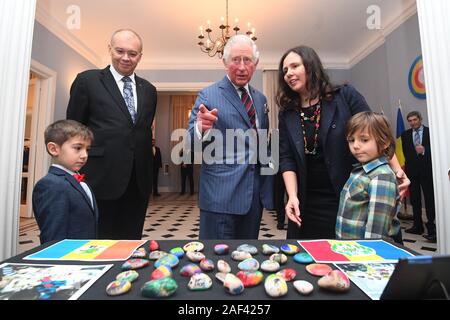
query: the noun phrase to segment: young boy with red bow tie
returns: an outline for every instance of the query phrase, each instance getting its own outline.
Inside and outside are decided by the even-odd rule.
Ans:
[[[47,152],[52,156],[53,162],[47,175],[37,182],[33,189],[32,202],[34,214],[41,232],[40,236],[41,244],[50,241],[66,239],[97,239],[97,228],[98,210],[93,192],[84,181],[84,175],[78,173],[87,161],[90,147],[93,140],[93,134],[90,129],[77,121],[69,120],[60,120],[48,126],[44,134]]]

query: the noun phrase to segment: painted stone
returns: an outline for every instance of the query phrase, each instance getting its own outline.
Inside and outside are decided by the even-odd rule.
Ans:
[[[244,286],[241,280],[233,274],[231,273],[227,273],[224,280],[223,284],[226,291],[231,294],[233,295],[237,295],[241,294],[244,290]]]
[[[306,266],[306,270],[311,274],[315,276],[323,276],[327,274],[332,271],[332,268],[329,266],[325,264],[318,264],[314,263]]]
[[[144,284],[141,290],[141,294],[145,297],[157,298],[161,298],[168,297],[175,293],[178,287],[177,283],[172,277],[167,277],[162,279],[152,280]]]
[[[134,270],[130,270],[119,273],[116,277],[116,280],[121,281],[129,281],[130,283],[134,281],[139,277],[139,273]]]
[[[165,255],[159,259],[154,263],[155,268],[157,268],[162,265],[166,265],[172,268],[178,265],[179,261],[179,260],[175,255],[171,254],[166,254],[168,255]]]
[[[157,251],[153,251],[149,253],[149,259],[152,260],[157,260],[168,254],[167,252],[156,250]]]
[[[287,269],[283,269],[277,272],[276,275],[280,276],[286,281],[292,281],[296,276],[296,272],[294,269],[290,268],[285,268]]]
[[[147,254],[146,250],[144,249],[146,248],[139,248],[132,253],[131,258],[146,258]]]
[[[187,258],[193,262],[198,262],[204,259],[205,259],[205,255],[201,252],[193,251],[188,251],[186,254]]]
[[[204,271],[211,271],[215,269],[214,262],[210,259],[206,258],[202,260],[201,259],[199,266],[200,264],[200,268]]]
[[[193,275],[192,275],[189,281],[188,286],[189,289],[195,291],[200,291],[209,289],[212,285],[212,281],[210,277],[207,274],[203,273],[198,273]]]
[[[149,244],[149,251],[152,252],[158,250],[159,250],[160,247],[158,242],[154,240],[151,240]]]
[[[252,255],[256,255],[258,253],[258,249],[254,246],[249,244],[243,244],[239,246],[238,245],[237,251],[242,251],[250,253]]]
[[[162,265],[158,267],[151,273],[151,278],[152,280],[161,279],[167,277],[171,277],[172,275],[172,268],[166,265]]]
[[[288,287],[286,281],[281,277],[274,274],[270,274],[266,279],[264,283],[265,290],[267,294],[271,297],[275,297],[273,298],[280,297],[286,295],[288,291]]]
[[[288,259],[286,255],[282,253],[274,253],[276,254],[272,254],[269,259],[277,262],[281,265],[282,265],[286,263]]]
[[[264,275],[259,271],[239,271],[236,275],[242,282],[245,288],[250,287],[256,286],[261,283],[264,277]]]
[[[182,276],[189,277],[197,273],[201,273],[202,271],[198,265],[191,263],[187,263],[189,264],[185,264],[180,270],[180,275]]]
[[[106,289],[106,293],[111,296],[115,296],[123,294],[127,292],[131,289],[131,283],[128,281],[123,281],[117,280],[115,281],[114,281],[109,284]]]
[[[297,280],[293,282],[293,284],[295,288],[299,293],[303,295],[307,295],[311,294],[313,290],[313,286],[310,282],[303,280]]]
[[[230,249],[228,245],[226,244],[217,244],[214,246],[214,250],[215,254],[220,255],[225,255],[229,253],[229,249]]]
[[[195,241],[187,243],[183,246],[183,250],[186,252],[193,251],[202,251],[204,248],[204,244],[200,242]]]
[[[169,253],[174,255],[178,257],[178,259],[179,259],[183,258],[185,254],[184,250],[180,247],[174,247],[176,248],[172,248],[169,252]]]
[[[220,272],[219,272],[215,274],[216,279],[217,279],[223,283],[225,280],[225,278],[228,273]]]
[[[299,252],[300,250],[298,246],[290,244],[283,244],[280,248],[282,252],[283,252],[288,255],[293,255]]]
[[[321,288],[337,292],[344,292],[349,290],[350,286],[350,281],[346,274],[339,270],[333,270],[318,280],[318,284]]]
[[[236,250],[231,253],[231,258],[234,260],[238,261],[242,261],[246,259],[252,258],[252,255],[250,253],[242,251],[238,251]]]
[[[121,267],[122,270],[126,270],[137,269],[145,267],[149,265],[149,260],[143,259],[130,259],[126,261]]]
[[[241,270],[246,271],[254,271],[258,270],[260,266],[259,262],[255,259],[254,258],[250,258],[242,261],[238,264],[238,268]]]
[[[277,262],[273,260],[266,260],[261,263],[260,269],[266,272],[275,272],[279,270],[280,268],[280,264]]]
[[[231,272],[231,268],[229,264],[224,260],[220,259],[217,263],[217,268],[219,272],[225,273],[229,273]]]
[[[304,252],[300,253],[295,254],[293,258],[295,262],[302,264],[309,264],[314,262],[313,258],[308,253]]]
[[[262,246],[262,250],[263,254],[268,255],[276,253],[277,253],[281,250],[276,246],[268,244],[263,244]]]

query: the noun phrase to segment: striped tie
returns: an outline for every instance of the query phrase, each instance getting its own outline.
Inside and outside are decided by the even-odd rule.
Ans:
[[[251,99],[247,91],[243,86],[238,89],[242,92],[241,99],[242,102],[248,115],[252,128],[256,128],[256,111]]]

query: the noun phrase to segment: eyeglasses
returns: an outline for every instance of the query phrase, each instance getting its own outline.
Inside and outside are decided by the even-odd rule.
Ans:
[[[133,59],[136,58],[142,54],[141,52],[133,51],[127,51],[121,48],[117,48],[113,47],[114,52],[118,55],[121,56],[127,54],[129,58]]]
[[[232,59],[231,57],[231,62],[235,65],[240,65],[243,61],[244,65],[249,65],[254,63],[252,58],[246,57],[233,57]]]

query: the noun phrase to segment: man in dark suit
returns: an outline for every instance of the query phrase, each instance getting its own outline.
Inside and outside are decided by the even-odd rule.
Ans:
[[[429,128],[421,124],[422,118],[420,112],[414,111],[407,114],[407,120],[411,128],[402,134],[402,145],[405,158],[405,171],[411,181],[410,189],[410,201],[413,208],[413,214],[414,222],[412,227],[406,230],[407,233],[422,234],[424,231],[422,216],[421,189],[424,195],[427,220],[426,226],[429,233],[423,236],[431,242],[436,242],[435,210],[431,154]]]
[[[152,145],[153,165],[153,195],[156,196],[160,196],[160,195],[158,191],[158,183],[159,169],[162,168],[162,159],[161,155],[160,148],[156,146],[155,141],[155,139],[152,139]]]
[[[186,159],[190,159],[189,160],[185,162],[185,161],[182,162],[180,167],[181,177],[181,191],[180,195],[184,195],[186,191],[186,182],[187,178],[189,181],[189,185],[190,195],[194,195],[194,187],[193,172],[194,158],[194,154],[191,150],[187,155]],[[183,149],[180,153],[180,157],[184,160],[183,156],[184,154]]]
[[[269,123],[267,112],[267,101],[264,95],[249,84],[259,60],[259,52],[254,42],[246,35],[235,35],[228,41],[224,50],[223,61],[227,74],[223,79],[204,89],[199,94],[190,117],[188,128],[192,140],[198,145],[198,141],[202,141],[203,157],[199,181],[200,239],[258,239],[263,207],[273,208],[273,181],[272,176],[261,174],[262,166],[256,150],[258,138],[266,142]],[[244,146],[241,151],[232,141],[233,148],[227,149],[227,135],[232,130]],[[212,148],[208,135],[221,135],[221,139],[214,139],[215,153],[214,159],[210,159],[207,153]],[[247,138],[242,136],[247,133]]]
[[[89,160],[83,169],[87,176],[87,180],[92,187],[98,200],[99,214],[99,237],[103,239],[140,239],[152,186],[152,132],[151,128],[156,108],[157,96],[155,87],[147,81],[135,75],[134,71],[142,56],[142,41],[138,34],[128,29],[121,29],[113,33],[109,47],[112,64],[102,70],[89,70],[78,74],[71,87],[67,113],[67,118],[76,120],[86,125],[94,132],[95,140],[89,154]]]

